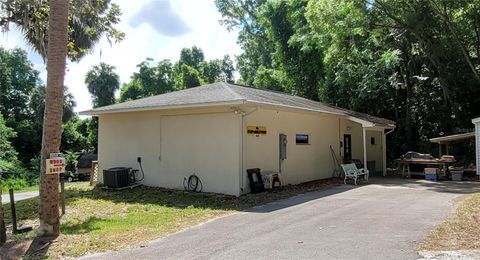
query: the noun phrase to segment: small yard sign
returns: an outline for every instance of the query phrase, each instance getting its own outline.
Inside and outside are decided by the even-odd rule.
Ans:
[[[64,173],[65,171],[65,158],[59,157],[52,157],[54,158],[47,159],[46,162],[46,174],[57,174]]]
[[[250,135],[257,135],[255,136],[266,135],[267,133],[267,128],[263,126],[247,126],[247,134]]]

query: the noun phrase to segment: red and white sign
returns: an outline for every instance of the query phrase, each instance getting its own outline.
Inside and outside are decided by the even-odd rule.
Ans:
[[[46,162],[46,174],[57,174],[64,173],[65,171],[65,158],[60,157],[56,157],[56,158],[47,159]]]

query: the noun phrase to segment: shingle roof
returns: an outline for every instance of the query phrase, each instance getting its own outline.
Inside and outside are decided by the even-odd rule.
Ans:
[[[95,115],[107,113],[133,111],[169,109],[190,106],[188,107],[229,104],[242,104],[246,103],[263,104],[307,110],[353,117],[365,121],[382,126],[392,126],[396,123],[386,119],[373,116],[332,106],[319,102],[284,93],[264,90],[220,82],[202,86],[163,94],[117,104],[101,107],[79,113],[85,115]]]

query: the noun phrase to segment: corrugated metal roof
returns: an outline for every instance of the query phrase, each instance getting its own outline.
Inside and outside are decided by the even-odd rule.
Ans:
[[[171,109],[175,108],[230,104],[245,104],[252,103],[294,108],[299,109],[353,117],[376,125],[393,127],[395,122],[390,120],[332,106],[323,103],[284,93],[259,89],[221,82],[211,84],[202,86],[159,95],[97,108],[90,110],[81,112],[82,115],[95,115],[108,113],[149,110]]]

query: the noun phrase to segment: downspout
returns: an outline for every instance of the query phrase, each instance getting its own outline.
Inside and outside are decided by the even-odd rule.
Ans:
[[[364,168],[366,171],[367,167],[367,157],[366,140],[366,127],[364,126],[362,126],[363,138],[363,150]]]
[[[246,126],[245,128],[246,120],[246,116],[247,116],[258,110],[258,106],[256,106],[253,110],[246,113],[242,111],[241,113],[242,117],[241,128],[241,154],[240,152],[241,158],[241,163],[240,182],[240,188],[241,194],[243,194],[245,189],[244,184],[245,161],[245,139],[246,130],[245,132]]]
[[[386,171],[387,167],[386,163],[386,136],[391,133],[395,130],[396,126],[392,126],[394,127],[389,131],[385,133],[384,132],[383,139],[383,144],[382,144],[384,148],[383,149],[383,176],[386,176]]]

